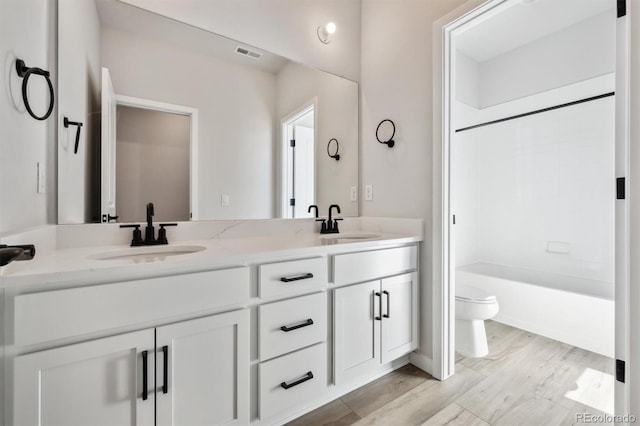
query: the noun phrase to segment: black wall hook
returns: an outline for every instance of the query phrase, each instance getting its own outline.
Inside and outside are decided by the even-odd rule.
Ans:
[[[383,119],[378,125],[376,129],[376,138],[378,142],[382,144],[386,144],[389,148],[392,148],[395,144],[394,140],[393,139],[396,130],[395,125],[393,121],[389,119]],[[391,135],[388,140],[384,141],[381,140],[379,136],[379,132],[381,125],[386,122],[389,122],[391,125],[393,130]]]
[[[45,120],[51,115],[54,105],[54,91],[49,72],[35,67],[27,67],[22,59],[16,59],[16,70],[19,77],[23,78],[22,87],[22,95],[25,106],[30,115],[37,120]],[[50,96],[50,103],[47,112],[42,116],[37,116],[32,110],[28,100],[27,88],[29,77],[33,74],[43,76],[46,80],[49,88]]]
[[[82,125],[84,123],[71,121],[65,116],[63,120],[63,124],[65,128],[67,128],[71,125],[77,126],[77,127],[74,150],[74,154],[77,154],[78,150],[80,134]]]
[[[333,139],[330,139],[327,145],[327,153],[330,158],[334,158],[337,161],[341,160],[340,159],[340,155],[338,154],[339,150],[339,144],[337,139],[335,138],[331,138]],[[335,141],[336,146],[335,153],[332,155],[330,152],[331,141],[332,142]]]

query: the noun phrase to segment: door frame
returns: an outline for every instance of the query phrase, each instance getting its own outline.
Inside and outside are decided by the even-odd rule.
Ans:
[[[198,199],[198,188],[199,184],[198,179],[198,109],[196,108],[146,99],[116,94],[116,105],[170,113],[186,116],[190,117],[190,175],[189,179],[190,183],[189,197],[190,203],[190,221],[199,220]]]
[[[313,175],[314,189],[314,196],[317,202],[316,172],[318,165],[318,161],[316,153],[316,143],[318,139],[318,103],[317,96],[303,103],[280,120],[279,138],[280,142],[278,146],[280,170],[279,177],[279,218],[286,218],[285,214],[289,205],[287,196],[288,170],[288,150],[289,146],[288,133],[288,126],[295,121],[313,109],[314,115],[314,171]]]
[[[432,200],[433,206],[432,229],[432,265],[433,353],[432,376],[443,381],[455,373],[455,325],[454,298],[455,290],[452,275],[456,270],[452,265],[452,248],[449,243],[452,236],[452,215],[450,209],[450,151],[451,79],[452,62],[455,55],[452,55],[452,37],[454,31],[476,19],[485,19],[507,6],[508,0],[470,0],[438,20],[433,25],[433,177]]]
[[[455,344],[454,279],[455,267],[450,240],[452,236],[452,213],[450,209],[450,152],[451,116],[453,48],[453,32],[474,20],[485,19],[513,5],[510,0],[470,0],[434,23],[433,30],[433,171],[433,212],[432,233],[433,255],[432,274],[433,296],[433,377],[443,380],[455,373]],[[631,34],[639,38],[640,8],[635,8],[627,1],[627,16],[617,20],[617,37],[616,92],[629,94],[629,99],[616,96],[616,176],[626,176],[626,200],[616,200],[616,215],[616,358],[627,361],[640,355],[640,339],[628,338],[640,336],[640,310],[634,301],[640,300],[640,261],[633,265],[630,259],[640,256],[640,199],[631,197],[631,182],[640,180],[640,168],[632,167],[633,159],[640,161],[640,145],[629,142],[640,138],[640,123],[629,121],[629,113],[640,113],[640,85],[637,78],[629,78],[628,73],[640,78],[640,57]],[[640,407],[640,369],[635,369],[626,362],[626,384],[616,381],[615,394],[615,415],[637,414]]]

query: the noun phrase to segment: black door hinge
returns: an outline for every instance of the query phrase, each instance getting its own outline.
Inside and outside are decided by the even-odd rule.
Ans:
[[[455,213],[452,218],[453,222],[453,226],[454,225],[456,224],[456,220]]]
[[[625,383],[625,361],[620,360],[616,358],[616,380],[622,383]]]
[[[617,0],[617,16],[618,18],[626,16],[626,0]]]
[[[295,206],[295,198],[291,198],[290,201],[289,205],[291,206]]]
[[[620,200],[624,200],[625,198],[625,177],[618,177],[620,178],[616,178],[616,199]]]
[[[295,139],[291,139],[293,140],[290,140],[290,147],[295,147],[296,143]]]

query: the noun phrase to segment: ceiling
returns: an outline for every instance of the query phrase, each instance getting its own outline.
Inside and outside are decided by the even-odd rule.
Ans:
[[[191,51],[225,60],[231,61],[273,73],[277,73],[289,60],[280,56],[252,47],[231,39],[206,31],[115,0],[95,0],[96,5],[101,25],[136,34]],[[238,45],[252,51],[262,53],[261,59],[255,59],[237,54],[235,50]]]
[[[616,1],[610,0],[509,0],[510,6],[505,10],[460,30],[462,32],[456,36],[456,48],[463,53],[478,62],[484,62],[502,54],[569,27],[589,18],[614,9]]]

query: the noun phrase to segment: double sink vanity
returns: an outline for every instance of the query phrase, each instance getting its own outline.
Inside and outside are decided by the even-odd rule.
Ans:
[[[419,244],[423,234],[420,220],[357,218],[346,218],[338,234],[320,235],[314,219],[199,222],[184,222],[169,231],[170,245],[129,247],[130,232],[112,224],[50,226],[0,240],[8,244],[29,239],[40,249],[33,261],[12,263],[1,270],[4,364],[3,381],[5,425],[42,424],[283,424],[408,362],[407,354],[418,347],[418,286]]]
[[[214,33],[215,29],[163,9],[170,4],[132,0],[97,0],[56,3],[57,50],[56,57],[58,134],[56,138],[57,192],[46,207],[57,211],[57,224],[0,236],[5,253],[26,260],[25,243],[38,248],[32,261],[15,261],[0,268],[0,426],[45,424],[108,425],[281,425],[409,362],[409,354],[418,347],[419,246],[424,234],[422,220],[359,217],[359,83]],[[143,200],[153,200],[159,214],[158,239],[144,228]],[[328,221],[317,223],[308,205],[329,206]],[[22,229],[22,222],[6,225],[2,232]],[[155,209],[147,204],[147,228]],[[78,129],[64,126],[70,119],[79,124]],[[332,208],[345,218],[332,218]]]

